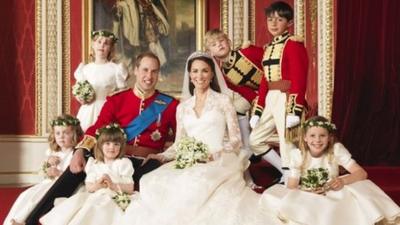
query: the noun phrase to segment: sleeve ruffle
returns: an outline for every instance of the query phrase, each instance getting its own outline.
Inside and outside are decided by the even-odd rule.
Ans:
[[[118,166],[118,170],[120,177],[120,183],[126,184],[133,183],[133,179],[134,169],[131,161],[127,158],[122,158],[119,163]]]
[[[92,157],[90,157],[87,162],[85,168],[86,175],[85,182],[86,183],[95,183],[96,181],[96,174],[94,170],[95,159]]]
[[[344,146],[344,145],[340,143],[335,143],[333,149],[334,147],[334,153],[335,159],[338,163],[338,164],[342,166],[347,170],[349,169],[351,165],[355,162],[353,158],[352,160],[352,156],[351,154]]]
[[[127,87],[127,83],[128,73],[127,69],[123,63],[119,63],[121,64],[117,64],[116,69],[116,78],[117,88],[120,89]]]
[[[77,81],[82,81],[86,80],[85,76],[84,75],[83,68],[84,70],[84,64],[82,63],[80,63],[76,70],[75,69],[74,76]]]

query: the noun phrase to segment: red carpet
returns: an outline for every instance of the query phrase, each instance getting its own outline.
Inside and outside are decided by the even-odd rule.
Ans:
[[[367,177],[371,180],[381,188],[400,206],[400,167],[366,167],[369,177]],[[250,168],[251,173],[255,178],[255,182],[259,185],[264,186],[268,186],[273,180],[279,176],[279,172],[264,162],[253,164]],[[0,187],[0,221],[2,225],[4,219],[8,212],[12,204],[15,200],[19,194],[21,192],[27,188]]]
[[[17,188],[9,187],[0,187],[0,221],[2,225],[3,223],[5,218],[8,213],[9,209],[10,209],[12,204],[20,193],[24,190],[26,189],[26,187],[22,188],[21,187]]]

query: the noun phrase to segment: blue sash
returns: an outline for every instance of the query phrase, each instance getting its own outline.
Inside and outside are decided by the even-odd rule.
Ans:
[[[156,97],[154,101],[139,115],[130,122],[124,129],[125,133],[127,134],[127,138],[128,142],[132,140],[143,131],[153,123],[158,117],[167,107],[172,101],[173,99],[172,97],[159,93]]]

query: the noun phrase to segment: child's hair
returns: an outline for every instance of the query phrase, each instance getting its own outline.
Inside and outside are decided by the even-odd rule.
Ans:
[[[112,32],[105,30],[97,30],[91,32],[91,39],[92,41],[96,41],[99,37],[103,37],[107,38],[111,41],[110,45],[111,45],[110,51],[107,57],[107,58],[110,62],[113,58],[114,60],[115,52],[115,43],[116,43],[118,39]],[[90,56],[93,61],[95,60],[95,57],[93,48],[91,48],[91,52]]]
[[[268,17],[272,16],[275,12],[277,12],[279,16],[285,18],[289,21],[291,21],[293,18],[293,14],[294,16],[293,10],[291,6],[285,2],[281,1],[277,1],[277,2],[272,3],[269,7],[265,8],[264,13],[265,11],[265,16]]]
[[[207,31],[204,38],[204,43],[207,51],[211,43],[220,38],[228,39],[229,40],[228,36],[222,31],[219,29],[212,29],[208,31]]]
[[[73,139],[72,137],[73,142],[73,146],[74,146],[78,143],[79,139],[83,134],[83,133],[82,129],[80,125],[80,121],[76,118],[68,114],[62,114],[50,122],[51,128],[51,130],[48,138],[50,149],[53,151],[59,151],[61,150],[60,146],[56,143],[54,129],[55,126],[69,126],[72,128],[73,134]]]
[[[103,151],[102,149],[105,142],[110,142],[119,143],[120,145],[120,151],[117,157],[117,158],[121,158],[125,155],[125,151],[126,139],[127,141],[126,135],[123,129],[116,123],[112,123],[110,124],[105,126],[97,130],[96,131],[96,135],[97,143],[95,148],[94,155],[97,160],[105,162],[104,161],[104,156]]]
[[[328,154],[328,159],[329,163],[331,163],[333,159],[333,145],[334,145],[336,141],[335,132],[336,130],[336,126],[327,119],[325,117],[319,116],[315,116],[310,118],[302,125],[301,137],[299,141],[299,148],[303,156],[307,156],[306,152],[310,150],[307,144],[304,139],[305,136],[308,130],[312,127],[320,127],[325,128],[328,132],[330,137],[329,140],[328,144],[327,149],[324,153],[324,154]],[[308,160],[306,158],[303,162],[302,169],[306,166]]]

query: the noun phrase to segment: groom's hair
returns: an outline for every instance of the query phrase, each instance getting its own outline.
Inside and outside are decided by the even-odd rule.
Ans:
[[[220,93],[221,91],[220,87],[219,86],[218,81],[216,77],[215,66],[213,61],[211,58],[204,56],[197,56],[199,57],[195,57],[188,60],[187,72],[190,74],[192,64],[195,60],[199,60],[204,62],[208,64],[210,66],[213,76],[210,85],[211,89],[215,91]],[[189,82],[189,91],[192,96],[193,94],[194,86],[192,82]]]
[[[135,67],[139,67],[142,60],[142,59],[146,57],[155,59],[158,63],[159,67],[161,66],[160,60],[159,60],[158,56],[153,53],[149,51],[141,53],[136,57],[135,62]]]

